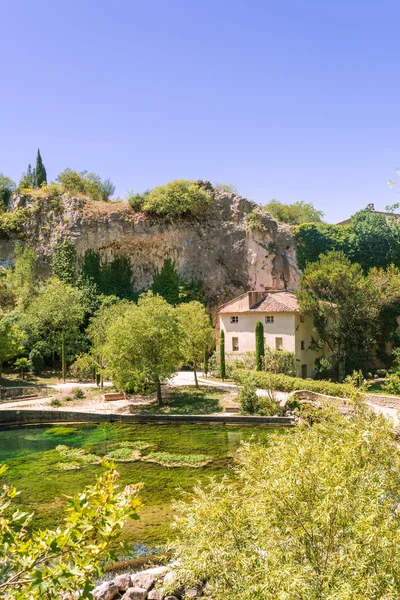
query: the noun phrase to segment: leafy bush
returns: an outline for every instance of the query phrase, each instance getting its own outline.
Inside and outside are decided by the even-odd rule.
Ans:
[[[384,382],[382,386],[383,390],[387,392],[388,393],[396,395],[400,395],[400,375],[399,371],[394,373],[390,374],[386,381]]]
[[[211,201],[211,196],[194,181],[186,180],[176,180],[157,187],[152,190],[145,196],[143,206],[143,211],[159,216],[167,216],[171,217],[184,216],[197,216],[204,215]]]
[[[59,239],[55,245],[52,256],[52,266],[53,274],[66,284],[73,284],[75,280],[76,262],[76,250],[74,244],[67,239]]]
[[[99,201],[108,201],[115,191],[115,187],[109,178],[101,180],[100,176],[94,173],[85,171],[79,173],[78,172],[68,168],[59,174],[57,179],[62,186],[64,191],[73,194],[79,193],[89,196],[92,200]]]
[[[92,357],[88,354],[84,354],[80,356],[70,365],[69,370],[71,376],[79,381],[84,381],[88,380],[93,379],[93,361]]]
[[[55,398],[51,400],[50,405],[53,407],[60,407],[62,406],[62,402],[57,398]]]
[[[142,211],[145,200],[145,194],[137,193],[133,194],[130,194],[127,199],[130,206],[134,211]]]
[[[15,189],[15,183],[9,178],[0,173],[0,210],[7,210],[9,201],[13,192]]]
[[[376,373],[379,378],[385,378],[387,375],[387,371],[384,369],[377,369]]]
[[[38,348],[34,347],[30,352],[29,357],[29,361],[32,366],[32,369],[35,375],[37,375],[41,373],[44,367],[44,359],[42,354]]]
[[[274,416],[279,414],[281,410],[280,404],[275,400],[273,392],[270,392],[266,395],[260,396],[259,399],[258,414],[265,416]]]
[[[255,386],[262,389],[273,389],[277,391],[290,392],[298,390],[308,390],[327,395],[345,398],[350,397],[354,394],[354,388],[349,384],[343,384],[320,380],[302,379],[281,374],[277,374],[242,370],[238,370],[233,375],[233,379],[240,384],[243,384],[250,379]]]
[[[256,365],[255,352],[253,351],[248,351],[244,353],[231,352],[233,353],[226,353],[225,364],[226,362],[226,373],[229,378],[236,370],[243,369],[255,369]]]
[[[24,232],[24,226],[27,220],[28,214],[29,209],[25,208],[21,208],[17,210],[12,212],[5,212],[0,215],[0,235],[8,236],[13,235],[18,236]]]
[[[293,352],[277,349],[272,349],[266,346],[265,350],[264,361],[264,370],[269,371],[276,374],[281,373],[293,377],[297,376],[296,375],[295,356]]]
[[[76,399],[83,399],[85,398],[85,394],[82,388],[81,388],[78,387],[73,390],[73,397]]]
[[[259,404],[259,399],[256,393],[256,387],[249,382],[245,382],[240,388],[239,393],[239,401],[242,413],[247,414],[254,414],[258,412]]]

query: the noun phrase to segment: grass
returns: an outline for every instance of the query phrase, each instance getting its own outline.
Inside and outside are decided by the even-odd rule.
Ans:
[[[390,396],[394,396],[399,397],[399,395],[393,394],[389,392],[386,391],[383,387],[383,386],[385,382],[383,381],[373,381],[369,387],[367,391],[368,394],[375,394],[379,395],[380,394]]]
[[[187,386],[178,388],[172,388],[166,393],[161,407],[157,404],[153,403],[149,405],[137,406],[131,406],[131,413],[150,414],[209,414],[222,412],[223,408],[222,404],[227,395],[226,391],[215,387],[205,386],[201,386],[197,389],[193,386]]]

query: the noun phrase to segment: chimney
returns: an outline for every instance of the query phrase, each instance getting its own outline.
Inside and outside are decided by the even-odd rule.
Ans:
[[[369,203],[366,208],[366,209],[370,211],[374,211],[375,210],[374,207],[374,203]]]

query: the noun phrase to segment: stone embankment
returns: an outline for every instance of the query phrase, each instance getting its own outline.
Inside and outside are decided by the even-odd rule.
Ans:
[[[104,582],[93,590],[93,596],[95,600],[180,600],[184,598],[191,598],[193,599],[202,597],[205,600],[202,586],[185,589],[181,587],[174,588],[174,574],[170,567],[162,566],[131,574],[126,573],[115,576],[112,580]]]

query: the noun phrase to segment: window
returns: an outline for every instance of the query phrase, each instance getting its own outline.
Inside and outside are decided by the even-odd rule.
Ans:
[[[274,316],[266,316],[265,318],[265,322],[266,324],[270,323],[274,323]]]
[[[303,323],[304,323],[305,319],[304,320],[304,316],[300,316],[300,322]]]
[[[303,341],[301,341],[301,350],[305,350],[305,342]]]
[[[232,350],[235,351],[239,351],[239,344],[238,337],[232,337]]]
[[[230,322],[233,323],[238,323],[238,316],[231,316],[230,318]]]
[[[275,340],[275,345],[276,349],[283,349],[283,338],[281,337],[276,337]]]

